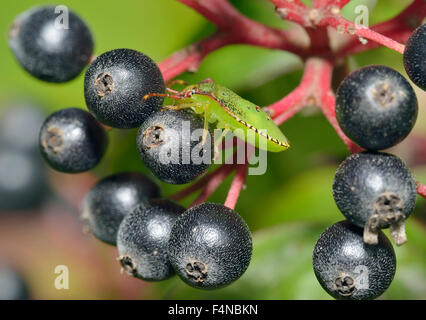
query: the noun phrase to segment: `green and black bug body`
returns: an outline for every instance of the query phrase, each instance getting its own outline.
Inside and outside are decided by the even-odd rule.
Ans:
[[[236,136],[246,142],[248,135],[251,131],[255,138],[255,146],[268,151],[277,152],[283,151],[289,148],[289,144],[285,136],[267,113],[258,106],[244,99],[229,89],[218,84],[208,79],[197,84],[188,86],[180,92],[169,89],[167,90],[173,94],[168,95],[170,98],[175,99],[175,105],[165,107],[176,110],[190,108],[196,113],[204,116],[206,128],[208,123],[213,123],[215,128],[233,131]],[[154,94],[148,96],[154,96]]]

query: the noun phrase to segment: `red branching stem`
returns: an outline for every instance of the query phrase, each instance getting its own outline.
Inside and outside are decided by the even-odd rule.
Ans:
[[[217,33],[205,39],[175,53],[159,64],[160,69],[166,82],[167,82],[186,71],[190,71],[195,72],[206,55],[213,51],[233,42],[234,40],[232,35],[220,33]]]
[[[269,109],[275,109],[280,110],[272,113],[274,116],[274,122],[278,125],[280,125],[292,117],[300,111],[304,107],[304,103],[306,96],[305,92],[305,88],[301,85],[298,87],[289,94],[279,101],[272,105],[266,108]]]
[[[229,44],[248,44],[267,48],[284,50],[301,55],[306,55],[306,45],[303,41],[303,37],[300,30],[281,30],[269,27],[246,17],[240,13],[226,0],[178,0],[189,6],[204,16],[218,27],[218,31],[209,37],[187,47],[175,53],[159,64],[161,70],[166,82],[181,74],[186,71],[195,72],[198,68],[202,61],[209,53]]]
[[[421,196],[426,199],[426,185],[424,185],[418,182],[417,185],[417,193]]]
[[[216,185],[217,181],[221,183],[235,168],[233,165],[223,165],[212,172],[206,175],[196,182],[187,188],[180,191],[168,197],[173,200],[178,201],[183,199],[204,187],[210,191],[211,185]]]
[[[361,25],[358,25],[347,20],[340,15],[334,15],[331,13],[327,15],[322,21],[317,24],[320,26],[330,26],[334,28],[339,32],[348,33],[346,34],[355,35],[361,38],[370,40],[394,50],[402,54],[403,54],[405,47],[404,45],[396,41],[373,30],[365,27]]]
[[[318,82],[316,87],[319,91],[320,107],[324,115],[333,127],[336,132],[352,154],[363,150],[355,144],[344,134],[339,125],[336,118],[335,107],[335,96],[331,88],[331,83],[333,68],[332,64],[326,60],[318,59],[320,64]]]
[[[298,0],[270,0],[276,7],[276,12],[282,19],[286,19],[304,26],[309,23],[308,21],[309,19],[306,14],[308,8],[304,4],[304,3]]]
[[[335,130],[339,136],[348,148],[351,153],[360,152],[362,149],[352,142],[342,131],[337,121],[335,113],[335,96],[332,91],[331,86],[331,82],[333,70],[333,66],[331,62],[321,58],[314,57],[307,59],[304,72],[300,85],[288,95],[279,101],[266,108],[266,110],[271,112],[274,118],[275,123],[279,125],[286,121],[305,106],[316,106],[320,107],[323,113]]]
[[[330,6],[332,6],[336,7],[340,9],[343,8],[346,4],[350,2],[352,0],[314,0],[313,5],[316,8],[326,8]]]
[[[224,205],[231,209],[235,209],[236,204],[238,200],[240,194],[245,184],[247,173],[247,169],[248,165],[247,163],[242,165],[238,165],[237,168],[236,173],[230,188],[225,202]]]
[[[180,2],[190,7],[201,14],[207,19],[213,23],[220,28],[225,28],[227,24],[224,17],[218,9],[221,3],[228,0],[177,0]]]
[[[399,14],[392,19],[373,26],[370,29],[387,37],[390,37],[394,40],[403,43],[405,43],[408,38],[415,28],[420,25],[426,14],[426,6],[424,0],[416,0]],[[353,38],[344,44],[335,54],[338,57],[343,57],[375,48],[379,46],[378,43],[371,41],[366,44],[362,44],[357,38]]]
[[[201,192],[198,196],[193,202],[190,206],[191,207],[195,206],[202,203],[206,201],[222,183],[228,175],[232,172],[235,167],[236,166],[230,165],[224,165],[220,168],[225,168],[230,167],[230,170],[223,170],[220,174],[214,175],[210,178],[208,182],[204,187]]]
[[[309,103],[308,99],[313,90],[312,85],[317,74],[316,65],[315,60],[309,58],[306,63],[303,76],[301,82],[298,87],[285,97],[279,101],[267,107],[266,109],[271,112],[275,122],[279,125],[286,121],[290,118],[295,114],[308,103]]]
[[[205,56],[213,51],[230,44],[247,44],[266,48],[284,50],[297,54],[306,61],[305,71],[299,86],[284,98],[266,108],[270,111],[276,123],[281,124],[290,118],[306,105],[318,106],[339,136],[351,152],[361,152],[361,148],[353,143],[341,130],[337,121],[335,109],[336,98],[331,88],[331,80],[334,66],[332,60],[380,46],[385,46],[403,54],[404,44],[414,28],[421,23],[426,14],[425,0],[416,0],[395,18],[372,27],[368,28],[352,23],[344,18],[339,11],[351,0],[313,0],[313,8],[308,8],[299,0],[270,0],[276,7],[277,14],[284,19],[300,24],[304,29],[281,30],[269,27],[246,17],[239,12],[226,0],[177,0],[194,9],[218,27],[216,33],[174,54],[160,64],[160,68],[167,82],[185,71],[196,71]],[[188,188],[172,196],[173,200],[179,200],[201,189],[203,189],[191,206],[205,202],[235,168],[236,172],[224,205],[234,209],[246,179],[248,164],[241,165],[224,165],[204,177]],[[334,28],[340,33],[352,36],[343,41],[334,53],[330,47],[328,27]],[[425,186],[418,183],[418,191],[423,197],[426,193]],[[310,45],[303,41],[307,34],[310,39]],[[249,151],[246,159],[250,158]]]

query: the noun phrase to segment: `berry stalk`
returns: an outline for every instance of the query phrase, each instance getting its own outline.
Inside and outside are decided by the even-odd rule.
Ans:
[[[417,193],[421,196],[426,199],[426,185],[422,184],[418,182],[417,185]]]

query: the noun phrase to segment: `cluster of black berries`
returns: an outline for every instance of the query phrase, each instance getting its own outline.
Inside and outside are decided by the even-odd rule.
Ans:
[[[406,243],[405,222],[414,209],[416,201],[416,183],[409,169],[402,160],[394,155],[378,151],[394,146],[403,140],[411,131],[416,121],[418,110],[417,98],[413,89],[407,80],[396,71],[386,66],[374,65],[357,70],[345,78],[338,88],[336,100],[336,114],[338,122],[344,133],[356,143],[367,151],[349,156],[338,168],[333,185],[333,194],[336,204],[347,220],[334,224],[323,233],[316,244],[313,255],[313,265],[318,281],[329,294],[338,299],[372,299],[382,294],[390,286],[396,270],[396,259],[392,245],[381,229],[390,227],[390,234],[396,245]],[[415,84],[425,90],[426,68],[426,25],[422,25],[413,33],[407,44],[404,56],[404,64],[408,74]]]
[[[83,209],[83,218],[93,235],[106,243],[117,246],[121,266],[129,275],[148,281],[158,281],[167,279],[177,273],[183,281],[197,288],[216,288],[224,286],[239,278],[246,270],[251,259],[252,247],[251,234],[245,222],[236,212],[220,204],[204,203],[186,210],[178,204],[161,198],[160,188],[146,176],[138,173],[120,173],[102,179],[90,190],[85,199]]]
[[[63,82],[73,79],[91,62],[86,72],[84,82],[84,95],[89,112],[76,108],[63,109],[52,114],[44,122],[39,133],[39,147],[44,158],[51,167],[64,173],[80,173],[94,168],[104,156],[108,142],[107,126],[120,129],[140,128],[137,143],[141,157],[152,173],[165,183],[184,184],[196,179],[208,169],[209,164],[183,163],[183,148],[173,148],[181,151],[166,162],[161,159],[175,145],[189,146],[189,153],[199,143],[181,130],[184,122],[189,123],[190,130],[203,129],[203,120],[191,112],[185,111],[162,110],[163,97],[156,97],[146,100],[145,95],[152,93],[165,93],[165,83],[158,66],[146,55],[130,49],[118,49],[106,52],[92,61],[93,41],[89,28],[76,14],[69,12],[68,27],[58,24],[54,6],[44,6],[29,10],[18,17],[10,30],[9,43],[18,61],[30,74],[44,81]],[[176,273],[187,283],[198,288],[216,288],[224,286],[239,278],[246,270],[251,259],[252,249],[251,234],[244,220],[234,211],[220,204],[204,203],[186,210],[179,205],[160,197],[160,189],[153,181],[141,174],[133,172],[115,174],[102,179],[90,191],[84,200],[83,218],[90,231],[99,239],[118,248],[119,260],[123,269],[131,276],[150,281],[157,281],[167,279]]]

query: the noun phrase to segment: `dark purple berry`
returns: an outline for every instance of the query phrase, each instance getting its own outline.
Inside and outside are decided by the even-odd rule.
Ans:
[[[167,200],[157,199],[139,205],[129,214],[124,218],[119,228],[117,239],[117,247],[119,256],[119,260],[124,270],[130,275],[148,281],[157,281],[164,280],[174,275],[174,271],[169,261],[167,250],[172,227],[176,220],[185,210],[185,208]]]
[[[66,82],[76,77],[90,61],[94,47],[92,35],[88,27],[82,19],[72,11],[65,10],[66,6],[43,6],[30,9],[17,17],[13,23],[9,31],[9,45],[20,64],[32,75],[42,80],[50,82]]]
[[[405,70],[412,81],[423,90],[426,90],[426,24],[423,24],[416,29],[412,34],[408,40],[406,44],[404,53],[403,58]]]
[[[115,245],[119,226],[124,217],[133,210],[134,207],[141,203],[160,196],[160,189],[151,179],[139,173],[133,172],[126,172],[112,175],[102,179],[89,191],[84,200],[82,217],[90,231],[100,240],[111,245]]]
[[[49,116],[45,121],[40,131],[39,142],[40,149],[43,156],[47,163],[53,168],[59,171],[69,173],[78,173],[90,170],[97,165],[105,153],[108,142],[108,136],[105,130],[99,122],[88,112],[77,108],[66,108],[58,111]]]
[[[29,291],[26,282],[20,273],[14,268],[7,264],[3,263],[0,266],[0,300],[25,300],[29,299]]]
[[[313,266],[315,274],[319,282],[326,292],[337,299],[356,300],[364,300],[373,299],[384,293],[391,283],[395,274],[396,268],[396,260],[394,251],[390,242],[384,234],[380,231],[378,237],[378,245],[370,245],[363,242],[363,230],[347,221],[342,221],[333,225],[324,231],[317,242],[313,254]]]
[[[334,178],[333,189],[333,196],[338,207],[348,220],[360,227],[364,228],[364,238],[367,243],[373,244],[377,243],[377,233],[382,228],[391,228],[391,235],[396,244],[403,244],[406,240],[404,222],[414,209],[416,201],[416,184],[410,171],[402,160],[395,156],[387,153],[365,152],[349,156],[339,167]]]
[[[5,106],[8,108],[0,117],[0,148],[8,146],[8,147],[23,151],[38,152],[38,136],[40,129],[45,117],[38,108],[31,103],[27,102],[16,102]]]
[[[234,211],[220,204],[210,203],[203,203],[187,210],[178,218],[171,232],[168,252],[170,261],[178,276],[186,283],[196,288],[207,289],[215,289],[228,285],[239,278],[246,270],[250,262],[252,253],[252,240],[250,232],[244,220]]]
[[[162,97],[156,97],[146,100],[143,99],[146,94],[153,93],[163,93],[165,90],[164,80],[158,66],[147,56],[137,51],[128,49],[117,49],[107,52],[101,55],[91,64],[86,72],[84,86],[86,104],[88,108],[98,120],[112,127],[119,128],[135,128],[141,125],[151,114],[160,109],[163,99]]]
[[[32,209],[41,204],[47,192],[45,167],[41,158],[38,153],[14,149],[7,146],[5,147],[0,147],[0,210],[21,210]]]
[[[353,72],[344,79],[337,90],[336,103],[336,117],[343,132],[358,145],[366,149],[375,150],[382,150],[394,146],[403,140],[411,131],[416,121],[418,112],[418,105],[415,93],[408,81],[394,69],[385,66],[375,65],[362,68]]]
[[[204,122],[199,116],[188,110],[183,111],[163,110],[154,114],[145,121],[138,133],[137,144],[141,158],[145,164],[156,177],[165,182],[172,184],[184,184],[192,181],[201,175],[208,169],[212,162],[212,158],[214,154],[213,147],[214,142],[208,139],[204,145],[202,141]],[[211,132],[207,137],[212,137]]]

